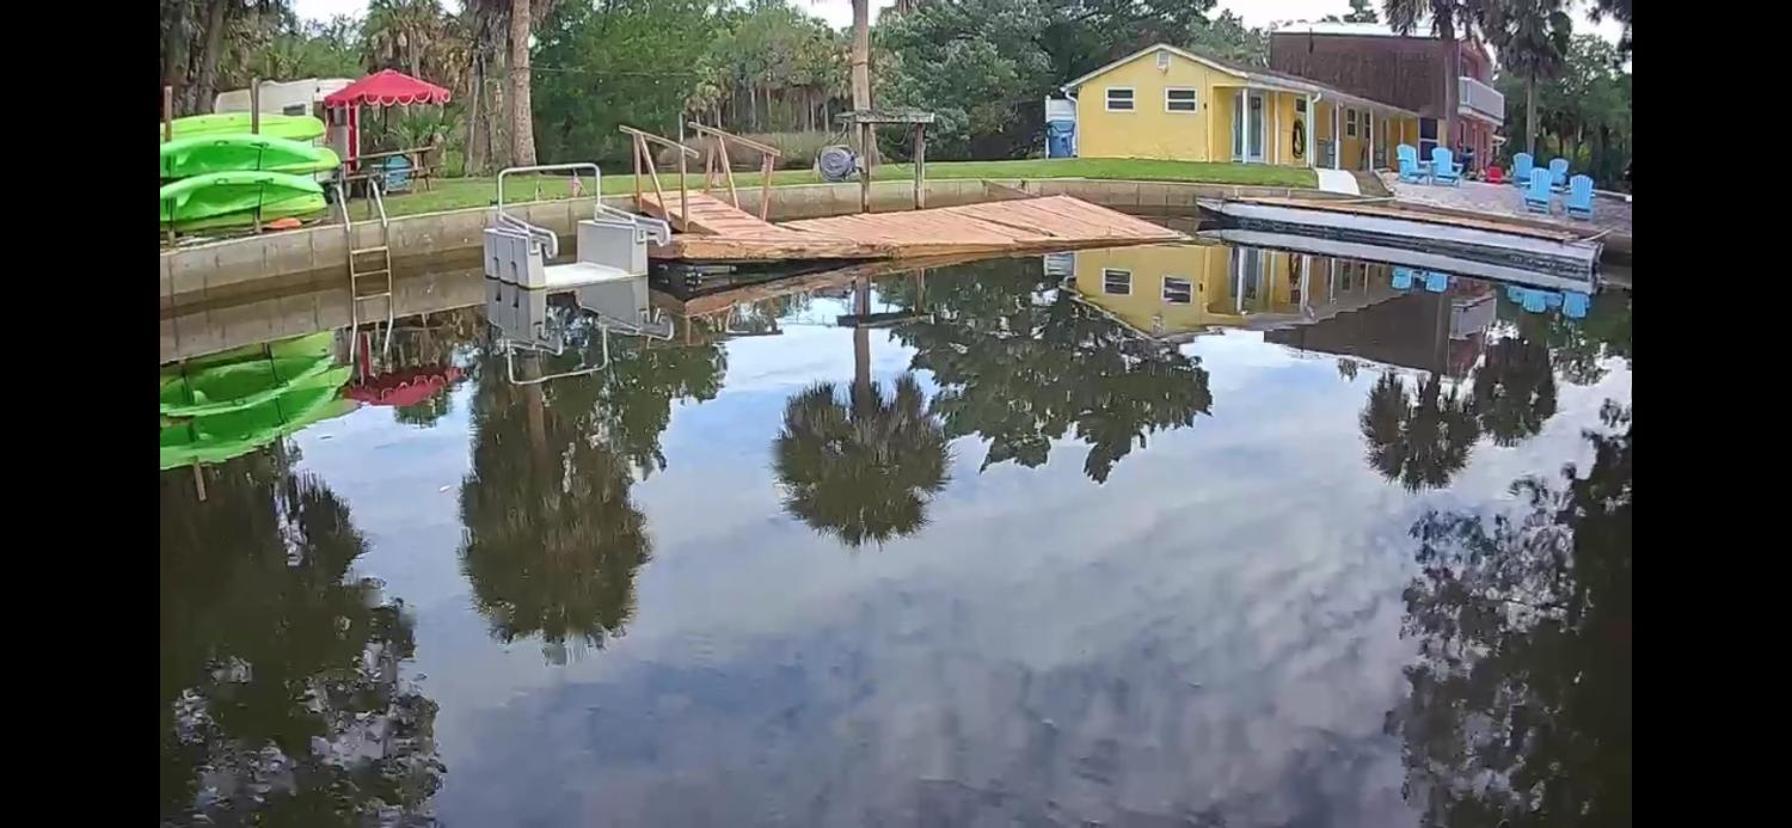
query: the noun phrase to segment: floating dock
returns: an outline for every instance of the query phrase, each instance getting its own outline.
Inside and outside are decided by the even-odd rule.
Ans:
[[[1189,238],[1181,232],[1068,196],[1054,196],[889,213],[866,213],[772,224],[708,194],[687,191],[682,193],[641,193],[637,201],[643,213],[665,219],[677,232],[667,244],[649,247],[652,258],[721,262],[842,259],[900,259],[948,256],[1022,254],[1096,247],[1185,241]]]
[[[1342,244],[1404,249],[1482,263],[1506,269],[1553,275],[1583,286],[1590,284],[1603,246],[1592,233],[1586,236],[1569,231],[1427,212],[1370,203],[1271,198],[1197,200],[1198,206],[1230,229],[1312,237]]]

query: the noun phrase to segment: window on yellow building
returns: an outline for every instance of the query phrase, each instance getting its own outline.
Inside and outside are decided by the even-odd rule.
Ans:
[[[1113,295],[1131,295],[1131,274],[1130,270],[1112,269],[1103,269],[1103,293]]]
[[[1193,286],[1190,280],[1180,277],[1164,276],[1162,286],[1162,298],[1165,303],[1187,305],[1192,303]]]
[[[1195,88],[1166,88],[1165,93],[1165,110],[1169,112],[1198,112],[1198,105]]]
[[[1132,111],[1134,107],[1134,89],[1129,87],[1107,87],[1106,92],[1106,107],[1108,111]]]
[[[1347,137],[1355,137],[1357,134],[1357,111],[1353,109],[1346,109],[1345,113],[1346,117],[1345,122],[1346,128],[1345,133]]]

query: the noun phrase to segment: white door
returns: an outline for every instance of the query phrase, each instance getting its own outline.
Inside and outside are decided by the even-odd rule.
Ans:
[[[1255,163],[1263,163],[1266,140],[1265,133],[1265,120],[1266,106],[1263,92],[1241,90],[1234,94],[1233,121],[1233,160]]]

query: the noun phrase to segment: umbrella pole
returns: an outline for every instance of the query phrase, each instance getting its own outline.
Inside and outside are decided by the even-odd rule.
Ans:
[[[193,465],[193,471],[196,494],[199,501],[203,503],[207,500],[207,494],[202,465],[196,461]]]

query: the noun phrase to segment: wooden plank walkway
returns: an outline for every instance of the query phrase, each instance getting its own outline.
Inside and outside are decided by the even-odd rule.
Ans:
[[[677,194],[669,194],[663,207],[656,196],[643,193],[639,200],[643,212],[665,218],[681,231],[668,245],[649,249],[654,258],[723,261],[835,259],[876,259],[1059,251],[1087,247],[1178,241],[1188,238],[1178,231],[1068,196],[1032,198],[902,212],[858,214],[772,224],[760,220],[719,199],[699,193],[689,193],[689,228],[676,219],[680,208]]]

